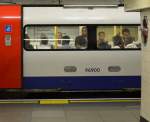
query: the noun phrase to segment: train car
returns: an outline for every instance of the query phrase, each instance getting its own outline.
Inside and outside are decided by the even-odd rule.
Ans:
[[[104,8],[95,8],[91,9],[83,8],[69,8],[62,6],[41,6],[1,5],[0,8],[0,54],[1,58],[0,63],[0,88],[3,89],[57,89],[64,91],[74,91],[107,90],[137,89],[141,87],[141,53],[140,48],[141,44],[140,29],[140,16],[139,12],[124,12],[124,7]]]

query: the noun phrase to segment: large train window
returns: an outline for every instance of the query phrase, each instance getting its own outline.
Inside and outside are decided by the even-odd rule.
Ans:
[[[103,50],[106,49],[135,49],[140,48],[141,44],[140,33],[139,33],[140,31],[139,26],[116,26],[110,25],[112,26],[97,26],[97,49]]]
[[[50,50],[69,49],[83,49],[81,50],[87,49],[88,45],[88,34],[87,27],[85,26],[64,26],[58,25],[60,26],[41,25],[27,25],[24,30],[25,34],[24,36],[25,48],[28,50],[47,50],[52,49]]]

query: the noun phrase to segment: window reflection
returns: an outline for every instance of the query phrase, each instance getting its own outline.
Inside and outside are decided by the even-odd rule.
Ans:
[[[25,29],[26,34],[25,35],[27,35],[31,38],[28,38],[25,36],[25,42],[31,43],[29,44],[33,46],[32,50],[33,49],[68,49],[85,49],[87,48],[88,40],[87,36],[88,32],[87,27],[85,26],[81,27],[83,26],[29,26],[28,28],[28,25]],[[28,47],[30,46],[24,46],[28,49],[32,49]]]
[[[69,25],[65,26],[60,25],[58,26],[36,25],[32,25],[30,26],[26,26],[25,29],[25,36],[24,40],[25,44],[25,48],[31,50],[47,50],[52,49],[56,50],[63,49],[79,49],[83,50],[88,48],[88,44],[93,45],[90,47],[93,47],[95,51],[95,49],[101,50],[110,49],[134,49],[141,48],[141,42],[139,38],[140,33],[139,30],[140,30],[138,26],[117,26],[113,25],[103,26],[93,26],[95,27],[93,32],[86,26],[80,26],[76,25],[72,26]],[[96,33],[97,38],[96,36],[95,38],[95,29],[97,30]],[[88,38],[90,34],[90,41]],[[91,35],[92,32],[92,37]]]
[[[141,44],[142,43],[138,41],[138,38],[140,33],[138,32],[139,30],[138,31],[138,26],[98,26],[97,29],[97,48],[100,49],[133,49],[140,48]]]

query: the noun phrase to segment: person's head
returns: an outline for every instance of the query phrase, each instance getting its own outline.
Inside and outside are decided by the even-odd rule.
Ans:
[[[121,33],[120,35],[120,32],[119,32],[115,35],[120,37]]]
[[[130,33],[129,29],[126,28],[122,30],[123,37],[126,38],[130,37]]]
[[[67,36],[63,36],[62,46],[63,45],[69,45],[70,41],[70,37],[66,35]]]
[[[98,33],[99,41],[105,41],[105,32],[102,31]]]
[[[143,18],[147,20],[147,16],[143,16],[145,17]]]
[[[87,27],[82,27],[82,36],[87,37],[88,32]]]
[[[43,45],[47,45],[48,44],[48,40],[46,34],[43,34],[42,32],[40,39],[41,37],[41,44]]]

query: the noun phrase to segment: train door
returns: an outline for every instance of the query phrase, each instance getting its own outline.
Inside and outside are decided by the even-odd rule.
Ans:
[[[21,6],[17,5],[0,5],[0,87],[1,89],[8,88],[21,88],[21,82],[22,78],[21,74],[21,54],[22,50],[21,45]]]

